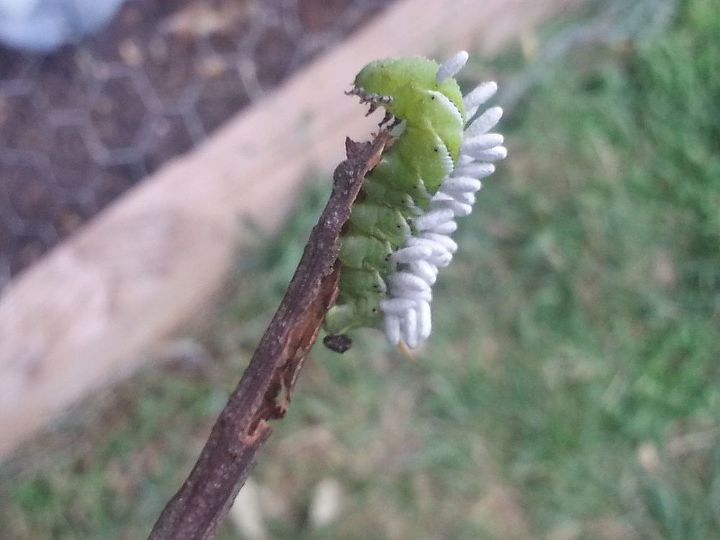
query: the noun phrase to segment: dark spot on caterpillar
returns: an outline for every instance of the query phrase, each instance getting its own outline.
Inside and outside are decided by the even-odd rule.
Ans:
[[[434,147],[433,151],[437,153],[438,151],[439,153],[439,149],[438,147]]]
[[[376,313],[377,312],[377,308],[372,308],[372,313]]]
[[[391,255],[392,254],[387,254],[384,258],[385,262],[390,261]]]
[[[396,228],[398,229],[402,229],[402,225],[400,224],[396,224]]]
[[[435,95],[431,95],[431,100],[435,100]]]

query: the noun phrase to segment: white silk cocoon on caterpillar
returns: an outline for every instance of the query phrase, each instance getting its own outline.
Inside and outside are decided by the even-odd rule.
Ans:
[[[468,216],[472,212],[477,193],[482,187],[482,180],[495,172],[494,162],[504,159],[507,155],[503,136],[492,131],[501,118],[504,111],[498,106],[488,107],[479,114],[480,108],[498,92],[496,82],[484,82],[462,97],[467,120],[463,133],[460,157],[452,170],[444,179],[439,189],[432,198],[429,209],[413,221],[413,232],[406,238],[405,245],[391,255],[396,268],[387,278],[387,297],[380,305],[384,318],[384,331],[389,342],[395,346],[403,342],[411,349],[419,348],[430,335],[432,328],[431,304],[433,287],[440,269],[448,266],[459,247],[450,235],[457,229],[456,218]],[[467,52],[460,51],[440,65],[436,77],[439,83],[456,76],[465,65],[469,57]]]

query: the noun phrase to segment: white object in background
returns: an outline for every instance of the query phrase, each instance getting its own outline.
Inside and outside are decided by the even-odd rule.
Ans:
[[[337,519],[340,513],[342,506],[343,491],[339,482],[333,478],[325,478],[317,484],[309,509],[309,521],[313,528],[321,528],[327,526]]]
[[[125,0],[0,0],[0,44],[31,52],[50,52],[67,43],[76,43],[86,36],[94,33],[108,23]]]
[[[247,479],[244,485],[239,492],[229,511],[229,517],[241,533],[243,537],[249,540],[266,540],[267,534],[264,523],[260,502],[259,486],[251,479]]]

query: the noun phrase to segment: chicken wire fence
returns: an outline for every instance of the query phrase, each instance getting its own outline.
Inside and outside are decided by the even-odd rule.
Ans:
[[[93,37],[48,55],[28,54],[0,47],[0,289],[15,275],[123,192],[171,158],[191,149],[238,110],[254,101],[324,49],[334,45],[392,0],[128,0],[106,28]]]

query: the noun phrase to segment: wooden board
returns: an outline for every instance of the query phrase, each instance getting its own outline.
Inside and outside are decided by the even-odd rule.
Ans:
[[[365,119],[357,101],[343,95],[358,70],[369,60],[390,56],[447,53],[461,48],[489,53],[559,10],[579,4],[581,0],[402,0],[354,36],[300,72],[277,91],[235,117],[202,146],[171,163],[123,197],[9,285],[0,301],[0,458],[66,407],[99,386],[130,373],[146,358],[149,350],[205,306],[223,283],[245,234],[239,222],[249,219],[266,228],[276,227],[294,201],[294,195],[309,167],[329,171],[341,160],[346,135],[365,141],[376,120]]]

